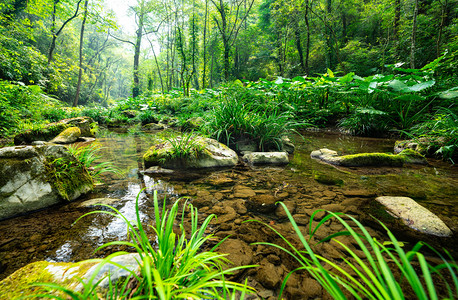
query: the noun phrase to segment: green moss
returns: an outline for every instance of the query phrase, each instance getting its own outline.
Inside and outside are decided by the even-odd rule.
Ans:
[[[343,166],[351,167],[364,166],[385,166],[398,167],[403,165],[404,161],[404,157],[402,156],[392,154],[380,153],[359,153],[361,154],[347,155],[339,157],[339,164]]]
[[[426,158],[418,152],[414,150],[410,149],[405,149],[400,153],[398,155],[400,158],[401,156],[405,163],[425,164],[427,164]]]
[[[328,185],[335,185],[342,186],[344,183],[345,182],[341,179],[333,177],[327,174],[322,173],[318,173],[313,175],[314,178],[317,182]]]
[[[51,156],[47,156],[45,166],[49,180],[56,189],[61,197],[69,201],[75,193],[84,185],[94,185],[92,178],[84,166],[72,156],[56,158]]]
[[[40,261],[29,264],[15,272],[0,282],[1,299],[17,299],[25,297],[28,299],[43,299],[43,295],[48,295],[49,293],[46,289],[33,285],[37,283],[55,283],[66,286],[71,286],[74,288],[79,283],[76,278],[83,278],[89,269],[96,264],[96,262],[88,261],[84,261],[80,263],[52,263],[44,261]],[[73,276],[66,276],[64,281],[59,280],[51,273],[47,269],[48,266],[59,267],[63,272],[69,272],[69,274],[73,274]],[[77,267],[74,271],[69,269]],[[52,293],[57,295],[60,293]]]

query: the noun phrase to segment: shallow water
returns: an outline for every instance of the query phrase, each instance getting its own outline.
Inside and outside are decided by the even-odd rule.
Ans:
[[[392,152],[394,140],[384,139],[359,138],[326,132],[307,133],[295,137],[296,151],[289,165],[284,167],[252,167],[241,164],[232,169],[186,172],[165,176],[142,176],[142,155],[153,142],[155,135],[106,132],[94,142],[102,146],[103,161],[113,161],[126,175],[121,179],[109,175],[92,193],[74,202],[49,208],[41,211],[0,222],[0,280],[26,264],[37,260],[60,261],[77,261],[94,257],[102,257],[110,252],[124,248],[110,247],[94,253],[97,248],[108,241],[126,239],[126,226],[121,220],[108,215],[94,214],[75,222],[80,216],[101,207],[79,207],[83,201],[98,198],[120,199],[114,205],[128,220],[135,220],[135,200],[139,194],[140,217],[144,223],[151,223],[153,190],[157,190],[160,198],[172,202],[181,197],[189,197],[204,215],[214,212],[220,218],[212,224],[213,233],[220,238],[228,234],[247,243],[258,241],[264,237],[257,226],[241,225],[242,221],[254,218],[273,224],[288,225],[279,209],[261,209],[250,204],[251,198],[242,192],[249,190],[259,197],[273,197],[286,203],[293,210],[296,218],[304,218],[317,208],[346,212],[357,216],[371,226],[369,213],[381,218],[385,216],[373,200],[376,196],[389,195],[411,197],[438,215],[456,233],[458,226],[458,212],[455,208],[457,204],[458,168],[440,161],[430,160],[430,166],[408,166],[404,168],[352,168],[338,169],[311,159],[310,151],[322,148],[328,148],[344,154],[367,152]],[[438,238],[421,235],[394,222],[390,226],[405,240],[425,240],[438,247],[446,247],[456,256],[456,234],[451,238]],[[329,181],[338,181],[338,185],[318,183],[315,178],[324,176]]]

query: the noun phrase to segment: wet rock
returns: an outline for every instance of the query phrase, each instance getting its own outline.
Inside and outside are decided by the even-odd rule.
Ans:
[[[395,142],[394,151],[396,153],[400,153],[407,149],[413,150],[423,155],[428,155],[426,156],[432,155],[440,148],[445,145],[447,141],[442,137],[424,137],[414,140],[403,140]]]
[[[185,121],[182,126],[181,129],[182,132],[187,132],[199,129],[201,126],[205,124],[205,122],[203,118],[199,117],[194,117]]]
[[[142,173],[148,175],[157,174],[173,174],[174,172],[174,170],[162,168],[158,166],[154,166],[147,169]]]
[[[226,186],[232,185],[234,182],[234,180],[228,177],[220,176],[219,176],[215,178],[211,178],[209,181],[209,183],[215,186],[221,187]]]
[[[80,203],[78,206],[81,207],[91,207],[104,205],[108,205],[112,206],[122,201],[121,199],[113,198],[97,198],[89,200]]]
[[[238,186],[234,187],[234,194],[233,194],[235,198],[248,198],[253,197],[257,194],[250,188],[245,186]]]
[[[382,153],[364,153],[349,155],[338,156],[337,152],[329,149],[322,149],[311,152],[311,157],[332,165],[347,167],[381,166],[400,167],[405,163],[422,164],[427,164],[426,159],[420,154],[410,149],[407,149],[397,155]]]
[[[248,210],[246,206],[246,201],[242,199],[236,199],[231,201],[232,203],[232,205],[238,214],[242,215],[246,214]]]
[[[93,284],[103,278],[98,286],[100,290],[105,291],[109,288],[109,281],[115,283],[121,279],[126,277],[130,274],[129,270],[136,272],[139,268],[138,262],[139,258],[138,254],[126,254],[113,258],[111,261],[124,267],[121,268],[113,264],[100,262],[89,261],[85,261],[74,263],[57,263],[42,261],[32,263],[20,269],[0,282],[0,290],[5,292],[4,299],[15,299],[17,295],[24,297],[31,295],[36,294],[36,287],[29,284],[38,282],[59,284],[76,292],[83,292],[83,286],[78,279],[83,278],[86,284],[93,275]]]
[[[0,219],[11,217],[16,215],[50,206],[65,200],[74,200],[81,195],[90,191],[93,187],[93,183],[91,178],[86,169],[83,169],[76,159],[64,146],[56,145],[48,146],[25,146],[8,147],[0,149]]]
[[[227,207],[227,206],[223,208],[224,214],[222,214],[218,215],[216,220],[213,222],[216,224],[223,224],[233,220],[237,217],[237,213],[236,212],[232,207]]]
[[[50,141],[51,143],[64,144],[68,144],[76,142],[81,135],[81,130],[77,127],[69,127],[58,134],[55,138]]]
[[[44,128],[40,129],[28,130],[15,136],[14,139],[14,145],[29,145],[35,141],[49,141],[55,137],[60,133],[66,129],[72,127],[78,127],[81,132],[81,136],[86,137],[95,137],[91,129],[91,124],[94,123],[93,119],[89,117],[76,117],[78,118],[65,119],[58,122],[48,124]]]
[[[293,154],[295,150],[295,146],[288,137],[284,136],[283,138],[282,136],[282,149],[288,153],[291,154]]]
[[[248,153],[243,156],[243,160],[250,164],[254,165],[269,164],[278,164],[276,165],[288,164],[289,162],[288,156],[287,152],[250,152],[252,153]]]
[[[322,294],[322,288],[321,286],[315,279],[311,278],[306,278],[302,281],[302,285],[301,287],[303,291],[306,291],[307,298],[303,298],[306,299],[315,299],[316,297],[320,297]]]
[[[253,252],[250,246],[244,242],[238,239],[227,239],[217,248],[217,252],[222,253],[228,254],[227,258],[233,265],[226,266],[226,268],[230,268],[234,266],[239,266],[252,264],[253,256]],[[236,272],[238,274],[244,270],[240,270]]]
[[[314,178],[317,182],[328,185],[336,185],[340,186],[344,184],[344,182],[342,179],[338,178],[335,177],[328,174],[320,173],[318,173],[314,175]]]
[[[156,131],[163,130],[167,127],[163,124],[159,123],[150,123],[143,126],[142,125],[142,130],[149,131]]]
[[[256,280],[262,284],[262,285],[268,289],[276,289],[280,284],[283,279],[283,268],[280,266],[278,267],[271,263],[266,259],[260,262],[260,267],[258,267],[256,277],[255,275]]]
[[[401,219],[407,226],[420,232],[432,235],[446,237],[451,236],[452,232],[442,220],[430,211],[419,204],[412,199],[407,197],[382,196],[375,199],[387,208],[388,212]]]
[[[281,205],[279,205],[276,207],[275,214],[277,217],[282,219],[287,218],[287,216],[286,212]],[[285,204],[288,210],[293,215],[297,206],[297,205],[295,201],[284,201],[283,203]]]
[[[275,203],[276,203],[277,199],[272,195],[264,194],[260,194],[262,195],[256,195],[252,197],[251,196],[247,202],[247,208],[251,210],[252,211],[264,213],[269,213],[275,211],[276,207]]]
[[[190,155],[184,158],[174,155],[174,147],[169,140],[164,140],[153,146],[147,151],[143,157],[146,169],[152,166],[158,166],[171,169],[196,169],[203,168],[226,167],[232,167],[236,165],[238,161],[238,157],[236,153],[225,145],[213,139],[195,136],[192,141],[195,152],[195,155]],[[183,137],[176,137],[176,139],[180,139]]]

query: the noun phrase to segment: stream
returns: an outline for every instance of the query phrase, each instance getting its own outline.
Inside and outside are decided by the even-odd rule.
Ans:
[[[343,212],[355,216],[368,227],[375,236],[383,239],[384,235],[371,215],[385,222],[400,240],[412,245],[422,239],[437,248],[445,247],[457,259],[458,201],[458,168],[443,161],[429,159],[429,166],[411,165],[400,168],[338,168],[310,159],[310,152],[325,147],[343,154],[352,154],[366,152],[392,152],[395,140],[355,137],[329,132],[306,132],[294,138],[296,150],[288,165],[280,167],[272,166],[253,167],[240,163],[236,168],[149,175],[143,174],[142,156],[153,142],[155,134],[126,132],[102,131],[94,142],[102,147],[102,161],[111,161],[125,173],[122,178],[110,175],[106,176],[93,192],[74,201],[22,216],[0,221],[0,280],[26,264],[41,260],[60,262],[77,261],[97,257],[103,257],[114,250],[129,250],[122,247],[109,247],[95,253],[98,247],[109,241],[126,239],[126,226],[120,219],[104,214],[92,214],[74,223],[81,215],[101,208],[94,206],[80,206],[86,201],[99,198],[107,198],[129,220],[135,220],[135,202],[138,195],[142,223],[150,224],[153,216],[152,192],[157,189],[160,200],[172,203],[181,197],[188,197],[203,217],[213,213],[219,217],[211,223],[210,229],[217,240],[232,235],[219,250],[230,254],[228,258],[236,264],[260,264],[260,270],[252,269],[233,276],[237,280],[249,277],[249,283],[262,291],[261,297],[267,298],[274,295],[285,275],[295,267],[294,262],[278,251],[264,246],[250,246],[252,242],[277,241],[276,236],[260,224],[243,222],[253,218],[275,226],[288,237],[294,240],[294,235],[283,211],[274,205],[260,205],[282,200],[292,213],[297,223],[305,228],[312,213],[317,209]],[[441,238],[423,235],[408,228],[392,218],[374,201],[375,197],[386,195],[411,197],[440,217],[455,234],[450,238]],[[291,277],[286,293],[289,299],[320,296],[322,291],[315,281],[300,273]],[[326,253],[332,259],[338,259],[343,253],[332,249],[324,242],[319,251]],[[324,236],[342,229],[338,224],[332,223],[320,234]]]

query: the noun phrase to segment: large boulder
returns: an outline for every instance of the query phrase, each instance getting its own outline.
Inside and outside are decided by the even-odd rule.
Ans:
[[[27,296],[36,295],[42,293],[49,296],[49,292],[32,285],[36,283],[52,283],[60,285],[76,292],[83,292],[83,284],[78,280],[81,279],[85,284],[91,281],[94,285],[99,279],[98,289],[101,293],[108,291],[110,280],[113,284],[128,277],[131,271],[138,272],[139,266],[138,261],[140,260],[138,254],[126,254],[111,258],[111,264],[108,260],[97,261],[91,260],[73,263],[61,263],[42,261],[35,262],[25,266],[9,276],[0,282],[0,291],[4,292],[1,299],[10,299],[27,298]],[[56,291],[54,296],[63,296]]]
[[[77,127],[69,127],[61,132],[60,134],[50,141],[51,143],[64,144],[68,144],[76,142],[81,135],[81,130]]]
[[[396,155],[395,154],[377,153],[363,153],[351,155],[347,155],[339,156],[337,152],[335,151],[324,148],[319,150],[314,151],[310,154],[312,158],[317,159],[329,164],[346,167],[380,166],[401,167],[404,163],[427,164],[425,157],[413,150],[407,149]]]
[[[68,128],[73,127],[77,127],[80,129],[82,137],[95,137],[91,129],[91,124],[94,123],[93,119],[89,117],[75,117],[77,118],[66,119],[46,125],[44,128],[38,129],[28,130],[15,136],[14,139],[14,145],[29,145],[36,141],[49,141],[56,137],[63,131]]]
[[[60,145],[40,146],[20,146],[0,148],[0,219],[3,219],[27,212],[44,208],[65,200],[73,200],[77,198],[81,195],[90,191],[93,187],[93,181],[87,171],[65,147]]]
[[[159,166],[163,168],[174,169],[189,169],[224,167],[232,167],[236,165],[238,161],[238,157],[235,151],[213,139],[198,136],[190,137],[178,136],[174,138],[163,140],[152,146],[144,155],[145,169],[154,166]]]
[[[427,234],[444,237],[448,237],[452,235],[452,231],[447,226],[440,218],[427,209],[408,197],[381,196],[376,198],[377,201],[386,207],[387,211],[394,216],[402,220],[404,224],[413,229]]]

